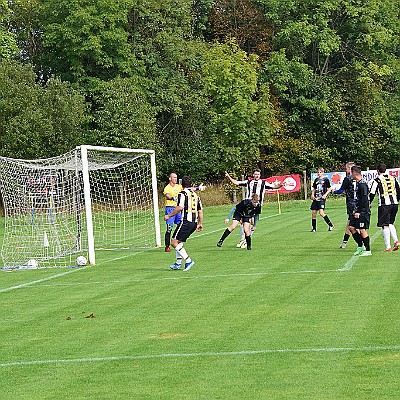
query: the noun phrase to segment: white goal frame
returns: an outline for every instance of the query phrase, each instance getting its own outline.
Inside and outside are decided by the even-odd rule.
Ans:
[[[5,269],[20,269],[29,268],[28,257],[44,264],[49,264],[49,259],[56,260],[52,266],[67,266],[59,261],[69,255],[71,265],[71,258],[83,253],[87,256],[90,264],[96,265],[96,239],[99,235],[97,228],[99,223],[104,232],[112,231],[119,238],[113,237],[112,243],[118,243],[114,248],[148,247],[161,246],[155,154],[154,150],[82,145],[66,154],[48,159],[25,160],[0,157],[0,188],[3,199],[5,215],[5,233],[1,254]],[[34,236],[31,256],[28,246],[21,245],[23,235],[27,242]],[[36,192],[32,182],[42,185],[37,191],[42,191],[35,200]],[[46,250],[48,257],[38,255],[38,247]],[[65,230],[68,232],[70,242],[67,246],[63,246],[66,236]],[[49,236],[56,243],[49,252]]]

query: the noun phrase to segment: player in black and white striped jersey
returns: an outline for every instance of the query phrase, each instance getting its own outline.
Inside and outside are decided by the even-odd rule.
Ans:
[[[393,238],[394,244],[393,251],[398,250],[400,245],[399,243],[396,229],[394,225],[395,220],[398,210],[398,202],[400,198],[400,186],[397,180],[393,176],[386,174],[386,165],[380,162],[377,166],[378,177],[373,180],[370,190],[370,202],[372,202],[375,196],[378,195],[378,221],[377,226],[382,228],[383,235],[387,253],[392,251],[391,242],[391,237]]]
[[[202,231],[203,209],[200,197],[192,189],[193,184],[192,179],[188,176],[184,176],[182,179],[182,184],[183,190],[178,195],[177,205],[172,212],[164,216],[164,220],[167,220],[182,211],[182,219],[180,223],[176,228],[171,239],[171,245],[176,249],[176,262],[169,267],[174,270],[180,269],[183,259],[185,263],[184,271],[188,271],[194,264],[194,262],[188,255],[183,245],[189,237],[194,231]]]

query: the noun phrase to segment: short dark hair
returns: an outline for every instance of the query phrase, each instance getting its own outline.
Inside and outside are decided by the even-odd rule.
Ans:
[[[182,184],[183,188],[188,188],[193,186],[193,184],[192,180],[190,176],[184,176],[182,179]]]
[[[381,173],[384,173],[386,170],[386,165],[383,163],[379,163],[377,166],[377,171]]]
[[[257,168],[256,167],[253,171],[253,175],[254,173],[255,172],[260,172],[261,174],[261,169]]]
[[[360,174],[361,176],[361,171],[362,171],[360,166],[356,165],[353,165],[351,168],[351,172],[353,173]]]

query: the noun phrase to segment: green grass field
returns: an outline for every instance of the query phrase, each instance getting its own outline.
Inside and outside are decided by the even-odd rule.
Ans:
[[[253,240],[253,250],[237,249],[238,231],[228,237],[221,249],[215,245],[226,226],[222,224],[231,206],[209,207],[205,209],[204,232],[194,234],[185,246],[196,265],[188,272],[169,270],[168,266],[174,262],[174,254],[158,249],[129,252],[101,252],[97,254],[97,266],[78,269],[44,269],[0,273],[1,341],[0,372],[0,390],[4,399],[305,399],[400,399],[400,292],[400,252],[383,253],[383,239],[376,225],[376,203],[372,209],[372,257],[352,257],[356,244],[351,240],[346,249],[339,249],[346,221],[344,198],[329,198],[327,212],[336,228],[328,233],[326,223],[318,216],[317,233],[310,233],[310,202],[296,201],[282,203],[279,216],[277,203],[266,203]],[[96,318],[85,318],[92,313]]]

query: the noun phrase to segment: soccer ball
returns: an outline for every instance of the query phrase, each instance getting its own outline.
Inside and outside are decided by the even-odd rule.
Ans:
[[[76,260],[76,264],[79,266],[85,266],[87,264],[87,260],[86,257],[85,257],[81,255],[82,256],[78,256]]]
[[[34,259],[30,259],[27,264],[27,267],[30,268],[38,268],[38,262]]]

